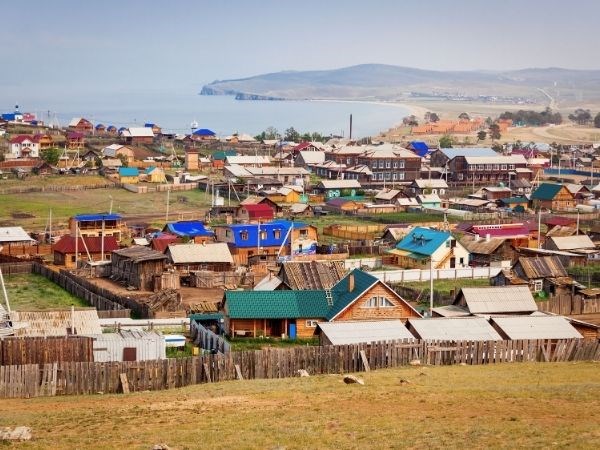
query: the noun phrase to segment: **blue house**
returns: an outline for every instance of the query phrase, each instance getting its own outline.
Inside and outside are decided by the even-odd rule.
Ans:
[[[196,243],[201,243],[214,240],[215,232],[207,228],[203,222],[191,220],[192,221],[180,221],[166,224],[162,231],[166,232],[185,238],[187,238]]]
[[[201,128],[203,129],[198,129],[193,132],[192,135],[192,139],[201,140],[211,140],[216,139],[216,133],[209,129],[207,129]]]
[[[269,261],[297,255],[315,254],[317,249],[317,227],[300,222],[295,222],[283,220],[279,220],[267,223],[249,224],[238,224],[215,227],[217,241],[228,243],[232,254],[239,264],[247,264],[256,262],[257,256],[259,261]]]
[[[397,244],[395,249],[390,250],[389,253],[397,257],[396,265],[406,268],[415,268],[428,269],[433,261],[433,269],[449,269],[468,266],[469,262],[469,252],[447,231],[442,231],[424,227],[415,227]]]

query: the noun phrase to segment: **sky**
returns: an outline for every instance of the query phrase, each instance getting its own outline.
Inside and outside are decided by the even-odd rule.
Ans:
[[[599,69],[597,19],[600,15],[600,0],[505,0],[499,3],[473,0],[384,1],[326,0],[278,1],[272,0],[170,1],[106,0],[98,2],[55,0],[30,0],[26,2],[3,2],[0,13],[0,107],[4,108],[18,98],[23,101],[61,96],[99,97],[105,95],[108,101],[117,101],[121,93],[174,91],[196,93],[208,82],[285,70],[329,69],[364,63],[381,63],[437,70],[505,70],[532,67],[562,67],[574,69]]]

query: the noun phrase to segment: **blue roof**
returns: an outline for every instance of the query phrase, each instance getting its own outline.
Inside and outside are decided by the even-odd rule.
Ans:
[[[14,121],[16,116],[16,114],[14,113],[4,113],[6,114],[2,114],[1,117],[3,120],[10,121]]]
[[[418,154],[420,157],[424,157],[429,151],[429,147],[428,146],[425,142],[421,141],[410,141],[410,146],[414,152]]]
[[[560,191],[564,185],[559,184],[547,183],[541,183],[538,187],[532,194],[530,199],[537,200],[553,200]]]
[[[119,175],[122,176],[139,176],[139,171],[137,167],[120,167],[119,170]]]
[[[145,122],[144,127],[148,127],[151,128],[155,126],[155,124],[153,123],[146,123]]]
[[[491,148],[443,148],[439,150],[441,151],[450,159],[459,156],[464,156],[485,157],[498,156],[499,154]]]
[[[258,227],[263,235],[260,240],[260,245],[265,247],[280,246],[284,243],[285,239],[287,243],[290,239],[286,240],[287,234],[293,223],[293,228],[304,228],[308,226],[304,223],[281,220],[267,223],[257,224],[239,224],[229,225],[228,228],[232,230],[234,239],[234,245],[241,248],[250,247],[255,247],[259,245],[258,238]],[[242,234],[247,235],[247,239],[242,239]]]
[[[215,136],[216,134],[216,133],[209,129],[198,129],[193,132],[193,135],[200,136]]]
[[[123,217],[119,214],[99,213],[95,214],[83,214],[75,215],[74,218],[77,221],[90,221],[111,220],[119,220]]]
[[[422,255],[430,256],[452,235],[448,232],[440,231],[422,227],[416,227],[395,246],[398,249]]]
[[[327,319],[331,320],[348,306],[354,302],[357,298],[379,280],[372,275],[359,269],[354,269],[351,273],[342,278],[337,284],[332,287],[331,292],[334,303],[327,315]],[[349,284],[350,275],[353,275],[354,279],[354,288],[350,291]]]
[[[204,223],[200,221],[182,221],[180,222],[168,223],[162,231],[170,232],[179,236],[193,237],[200,236],[214,236],[214,232],[206,228]]]
[[[96,129],[100,129],[98,128],[104,127],[104,125],[100,123],[96,125],[95,128]]]

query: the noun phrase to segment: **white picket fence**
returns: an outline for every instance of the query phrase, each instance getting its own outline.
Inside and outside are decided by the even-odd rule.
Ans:
[[[465,267],[467,268],[443,269],[435,269],[432,271],[434,280],[439,279],[476,278],[490,278],[495,276],[501,271],[501,267]],[[430,281],[430,269],[410,269],[408,270],[389,270],[368,272],[373,276],[384,282],[390,282],[394,283],[401,282],[407,282]]]

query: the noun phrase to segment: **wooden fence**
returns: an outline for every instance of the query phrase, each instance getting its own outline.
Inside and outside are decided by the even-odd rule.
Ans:
[[[19,262],[17,263],[0,263],[0,269],[5,277],[7,276],[21,274],[28,274],[32,273],[32,267],[33,263],[29,262]]]
[[[424,363],[436,365],[459,364],[475,365],[492,363],[600,360],[600,343],[596,341],[572,340],[547,341],[543,340],[512,341],[452,342],[431,342],[408,340],[373,344],[314,347],[296,347],[288,349],[270,349],[175,359],[129,362],[89,363],[74,362],[0,367],[0,397],[15,398],[42,396],[111,393],[168,389],[202,383],[241,379],[274,379],[298,376],[298,371],[303,368],[311,375],[331,374],[366,371],[403,366],[416,359]]]
[[[0,366],[9,365],[42,364],[54,362],[69,362],[73,361],[82,362],[89,362],[93,361],[93,341],[92,337],[74,336],[67,337],[7,337],[0,339]]]
[[[537,302],[538,308],[541,311],[549,312],[561,315],[574,315],[600,313],[600,299],[585,299],[578,295],[561,295],[559,296],[552,297],[547,300]]]
[[[83,278],[77,276],[61,268],[60,272],[56,272],[47,267],[37,263],[33,263],[31,268],[34,273],[40,274],[69,292],[78,297],[85,300],[91,305],[100,310],[109,310],[140,309],[140,305],[131,299],[117,295],[105,289],[99,288]]]

